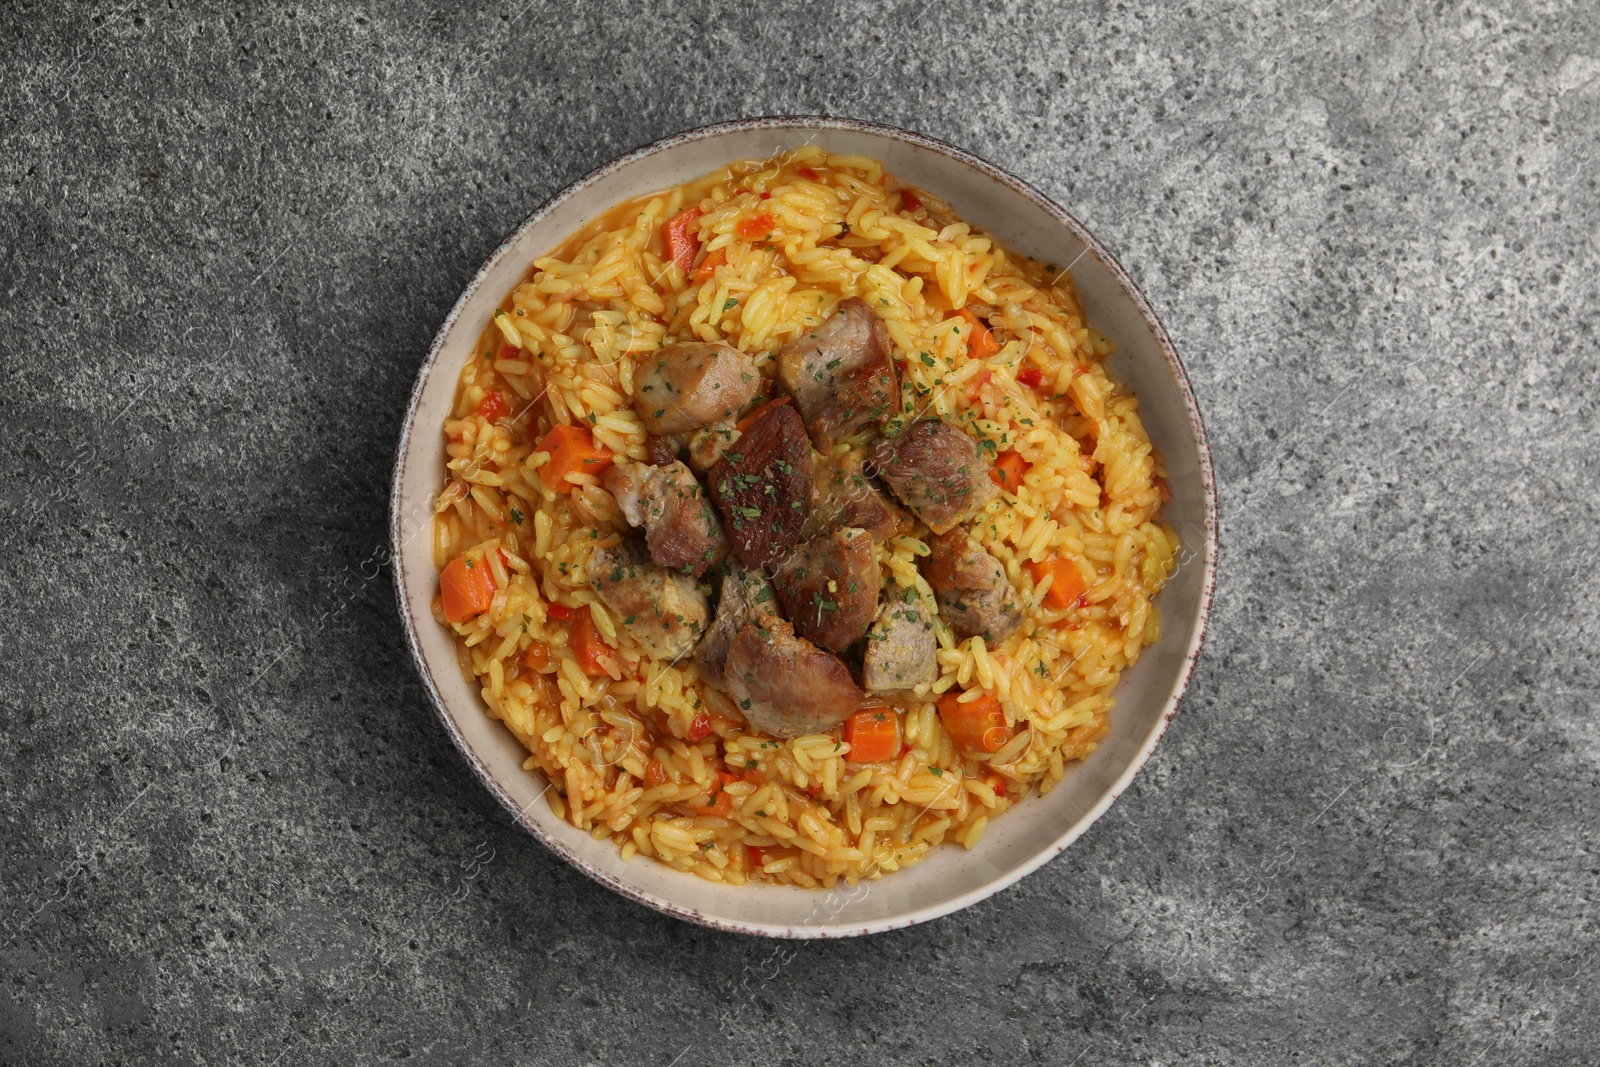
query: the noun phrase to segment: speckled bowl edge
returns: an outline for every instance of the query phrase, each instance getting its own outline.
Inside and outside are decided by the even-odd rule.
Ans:
[[[596,881],[630,899],[678,918],[727,932],[796,939],[844,938],[903,928],[958,911],[1007,888],[1065,850],[1093,824],[1127,788],[1163,736],[1191,679],[1206,635],[1215,589],[1219,526],[1215,479],[1208,438],[1193,387],[1163,323],[1121,264],[1073,215],[1023,180],[962,149],[939,140],[883,124],[819,116],[780,116],[745,119],[699,127],[653,141],[606,163],[548,198],[506,237],[480,267],[444,319],[418,371],[407,405],[397,449],[390,495],[390,542],[398,607],[407,646],[432,705],[453,742],[481,782],[527,831],[552,851]],[[856,131],[891,138],[949,156],[1017,192],[1063,224],[1113,276],[1148,324],[1182,393],[1199,458],[1205,505],[1205,558],[1197,621],[1178,677],[1154,726],[1129,764],[1095,804],[1050,845],[982,887],[905,915],[866,924],[772,924],[716,918],[659,898],[592,866],[547,832],[494,779],[462,735],[446,705],[420,647],[414,608],[405,597],[402,571],[405,534],[401,506],[407,452],[424,388],[460,313],[517,238],[565,200],[631,162],[686,142],[754,130],[814,130]],[[421,615],[432,625],[432,614],[424,607]]]

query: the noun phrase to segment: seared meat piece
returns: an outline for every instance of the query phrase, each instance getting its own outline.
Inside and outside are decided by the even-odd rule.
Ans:
[[[715,620],[701,641],[695,656],[701,678],[716,688],[726,692],[724,672],[729,647],[734,638],[747,622],[775,618],[775,597],[772,587],[760,571],[746,567],[735,559],[722,581],[720,599]]]
[[[650,434],[646,436],[645,446],[648,464],[659,466],[663,466],[672,462],[680,456],[680,445],[672,438],[664,435]]]
[[[602,485],[613,495],[625,520],[630,526],[641,527],[646,522],[643,500],[647,484],[658,469],[650,465],[631,462],[621,462],[612,464],[601,476]]]
[[[991,464],[980,453],[973,437],[941,420],[920,420],[894,438],[879,443],[873,454],[873,464],[897,497],[935,532],[944,532],[980,511],[998,492],[989,475]]]
[[[871,692],[891,692],[911,689],[920,684],[930,684],[938,678],[937,643],[930,615],[918,596],[907,597],[898,588],[883,604],[868,632],[863,675],[866,689]]]
[[[747,565],[765,569],[784,559],[800,540],[800,531],[810,511],[813,476],[813,462],[810,446],[799,416],[789,404],[776,404],[762,413],[715,465],[708,476],[708,488],[723,514],[735,554]]]
[[[653,656],[659,659],[676,660],[692,652],[709,619],[707,599],[697,590],[694,579],[652,564],[638,547],[627,542],[592,552],[586,571],[595,592],[629,634]]]
[[[850,715],[864,698],[841,659],[794,635],[791,625],[779,618],[745,623],[730,645],[726,661],[725,690],[740,708],[753,728],[777,738],[830,730]]]
[[[644,527],[651,558],[657,564],[698,578],[727,555],[729,545],[716,514],[703,488],[684,464],[675,460],[663,467],[628,462],[612,465],[601,478],[630,525]]]
[[[909,531],[912,524],[909,516],[866,474],[866,454],[859,449],[839,454],[831,454],[817,461],[815,471],[815,503],[804,533],[810,538],[840,527],[864,528],[875,541],[882,541]]]
[[[681,433],[734,417],[754,395],[761,381],[751,358],[729,345],[692,342],[670,346],[642,358],[636,371],[634,407],[649,434],[665,435]]]
[[[739,437],[740,433],[731,419],[699,429],[691,434],[688,441],[688,463],[695,472],[702,475],[708,472]]]
[[[898,380],[887,330],[869,305],[854,297],[841,303],[835,314],[814,330],[786,344],[779,352],[777,378],[795,400],[810,434],[821,451],[828,451],[834,444],[869,423],[881,423],[897,409],[900,400]]]
[[[980,635],[990,644],[997,643],[1016,630],[1022,619],[1022,608],[1009,583],[1002,564],[961,528],[930,537],[928,541],[931,550],[922,567],[922,573],[936,594],[940,615],[960,639]]]
[[[658,469],[648,483],[644,503],[644,515],[647,541],[653,562],[698,578],[728,554],[729,543],[707,494],[688,467],[679,461]]]
[[[872,537],[863,529],[845,528],[807,542],[781,562],[772,579],[785,617],[792,622],[797,633],[818,646],[841,652],[865,634],[877,609],[880,574]]]

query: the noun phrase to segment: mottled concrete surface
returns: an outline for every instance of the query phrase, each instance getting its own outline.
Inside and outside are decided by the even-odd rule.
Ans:
[[[593,1063],[1566,1064],[1600,1060],[1598,644],[1596,267],[1600,267],[1600,12],[1591,4],[1094,4],[705,5],[327,3],[209,10],[139,3],[7,5],[0,25],[0,513],[4,515],[0,701],[0,1061],[7,1063]],[[884,120],[954,141],[1037,183],[1082,217],[1138,277],[1186,355],[1217,451],[1225,550],[1211,640],[1181,714],[1136,787],[1065,856],[991,901],[931,925],[848,943],[784,945],[717,934],[666,919],[598,888],[527,838],[475,782],[439,727],[403,652],[388,574],[374,574],[397,424],[421,354],[453,298],[503,233],[567,181],[645,140],[716,119],[812,111]]]

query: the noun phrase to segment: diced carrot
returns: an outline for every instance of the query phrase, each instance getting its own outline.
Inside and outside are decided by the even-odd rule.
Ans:
[[[491,605],[496,589],[489,567],[480,560],[475,562],[465,555],[452,561],[443,568],[440,577],[441,602],[446,619],[452,623],[460,623],[486,611]]]
[[[726,251],[722,249],[717,249],[707,255],[693,275],[694,283],[701,283],[709,279],[716,268],[724,265],[727,261]]]
[[[614,651],[601,637],[590,610],[586,605],[575,614],[575,621],[571,631],[570,642],[580,668],[589,677],[611,676],[607,665],[616,666]]]
[[[775,217],[767,213],[762,213],[751,217],[740,220],[736,225],[736,231],[740,236],[750,240],[754,240],[768,236],[776,225]]]
[[[573,619],[575,615],[574,609],[559,603],[551,603],[547,609],[547,616],[558,621],[569,621]]]
[[[956,313],[972,326],[968,351],[969,357],[980,360],[990,358],[999,348],[992,332],[970,309],[962,308]]]
[[[700,814],[723,816],[732,815],[734,797],[725,790],[728,785],[742,781],[741,777],[725,772],[718,772],[717,781],[712,788],[708,803],[700,806],[690,805],[691,809]]]
[[[924,205],[912,190],[908,189],[902,189],[901,192],[903,202],[907,210],[914,211],[919,210]]]
[[[1039,386],[1043,379],[1042,371],[1036,367],[1030,367],[1019,370],[1014,377],[1018,383],[1031,388]]]
[[[959,700],[961,692],[951,691],[939,699],[938,710],[942,723],[956,746],[967,751],[990,753],[998,751],[1010,737],[998,697],[986,692],[975,699],[964,703]]]
[[[843,740],[851,746],[846,759],[852,762],[869,763],[883,762],[895,758],[900,748],[900,726],[899,717],[895,710],[886,706],[871,706],[858,709],[843,724]]]
[[[789,403],[791,397],[781,396],[759,406],[737,422],[736,428],[742,433],[749,429],[755,422],[771,408]]]
[[[1013,450],[1008,450],[1000,455],[990,473],[991,479],[1004,490],[1015,493],[1021,485],[1024,476],[1031,466],[1020,454]]]
[[[538,672],[547,666],[550,660],[549,649],[542,643],[535,642],[524,651],[524,664],[528,670]]]
[[[699,207],[690,207],[664,222],[664,244],[667,257],[677,264],[686,276],[692,269],[699,250],[700,242],[695,225],[703,213]]]
[[[479,405],[479,414],[492,422],[504,417],[509,413],[509,406],[503,394],[498,389],[491,389],[486,391]]]
[[[696,713],[684,738],[691,743],[697,743],[703,740],[713,732],[713,723],[708,711],[702,710]]]
[[[798,168],[796,172],[799,176],[811,181],[815,181],[819,180],[821,176],[819,172],[807,166],[803,166]]]
[[[541,480],[549,490],[566,492],[574,488],[565,476],[574,473],[597,475],[613,464],[614,458],[611,452],[593,441],[591,434],[585,427],[561,424],[556,426],[539,442],[537,449],[550,455],[550,461],[538,470]]]
[[[1036,585],[1043,582],[1046,576],[1053,576],[1052,583],[1044,598],[1044,604],[1052,608],[1063,609],[1069,607],[1087,591],[1087,585],[1078,567],[1070,561],[1059,556],[1054,556],[1042,562],[1028,561],[1026,566],[1032,575]]]
[[[645,787],[649,788],[663,784],[666,780],[665,768],[662,762],[656,759],[652,759],[647,763],[643,782]]]

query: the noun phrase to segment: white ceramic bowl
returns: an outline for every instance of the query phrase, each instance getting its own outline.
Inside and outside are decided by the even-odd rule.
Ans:
[[[423,363],[404,421],[392,484],[391,531],[397,589],[406,638],[433,705],[474,771],[522,825],[553,851],[607,887],[669,914],[724,930],[791,938],[844,937],[902,927],[953,912],[1003,889],[1065,849],[1117,798],[1153,750],[1185,689],[1200,648],[1213,590],[1216,552],[1216,511],[1212,469],[1202,420],[1184,371],[1163,327],[1122,267],[1072,216],[1025,183],[963,150],[880,124],[821,118],[751,119],[702,128],[653,143],[613,161],[562,191],[537,210],[487,259],[447,317]],[[1108,738],[1048,796],[1030,798],[991,823],[976,849],[938,847],[923,863],[875,881],[827,892],[768,886],[722,887],[641,858],[625,863],[612,842],[596,840],[554,816],[540,797],[544,781],[521,767],[526,754],[505,728],[486,717],[480,696],[458,668],[451,634],[432,619],[429,605],[437,584],[428,531],[434,496],[446,480],[442,428],[459,375],[498,304],[526,275],[532,262],[590,219],[620,201],[687,182],[731,161],[766,157],[804,143],[880,159],[901,181],[943,196],[963,219],[1021,253],[1071,267],[1090,322],[1118,346],[1111,369],[1140,398],[1144,423],[1167,463],[1172,500],[1165,514],[1184,539],[1180,568],[1159,596],[1163,636],[1121,680]]]

